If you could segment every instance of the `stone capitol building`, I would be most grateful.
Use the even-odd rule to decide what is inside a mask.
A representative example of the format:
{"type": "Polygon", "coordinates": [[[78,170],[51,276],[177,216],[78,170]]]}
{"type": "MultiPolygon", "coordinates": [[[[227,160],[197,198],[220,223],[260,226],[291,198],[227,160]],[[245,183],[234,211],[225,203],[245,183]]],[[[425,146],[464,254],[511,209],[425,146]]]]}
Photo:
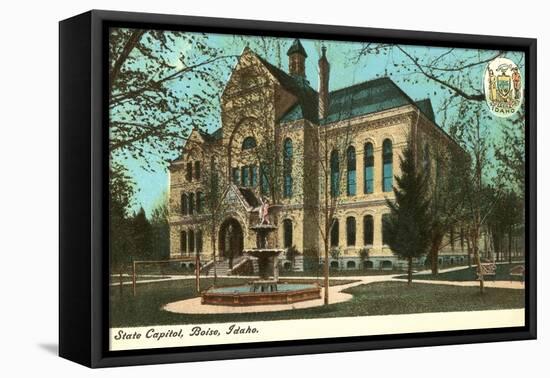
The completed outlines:
{"type": "MultiPolygon", "coordinates": [[[[414,101],[389,78],[382,77],[335,90],[329,89],[331,68],[324,46],[318,64],[319,86],[316,91],[309,85],[305,68],[308,55],[297,38],[288,49],[288,72],[279,69],[247,47],[240,56],[221,95],[221,127],[210,134],[195,129],[190,133],[179,158],[171,162],[169,169],[170,185],[170,258],[192,257],[199,251],[202,265],[212,265],[211,227],[205,206],[209,188],[205,176],[214,171],[224,185],[220,202],[224,209],[215,226],[216,257],[221,274],[237,268],[246,259],[241,252],[256,245],[255,233],[249,228],[258,222],[258,209],[263,199],[278,205],[277,217],[273,221],[277,226],[275,243],[282,248],[294,247],[298,252],[292,263],[284,258],[280,261],[283,269],[303,270],[303,254],[323,257],[324,242],[320,209],[325,198],[325,183],[329,182],[330,196],[338,196],[333,225],[327,238],[331,249],[330,266],[341,269],[387,269],[398,268],[407,264],[395,256],[384,240],[384,217],[389,211],[385,198],[393,198],[394,175],[399,175],[399,157],[411,135],[424,165],[431,166],[430,151],[433,145],[445,148],[457,147],[451,139],[436,123],[430,99],[414,101]],[[368,258],[361,254],[360,250],[368,250],[368,258]]],[[[464,263],[466,252],[460,238],[451,236],[451,242],[440,253],[440,263],[464,263]]]]}

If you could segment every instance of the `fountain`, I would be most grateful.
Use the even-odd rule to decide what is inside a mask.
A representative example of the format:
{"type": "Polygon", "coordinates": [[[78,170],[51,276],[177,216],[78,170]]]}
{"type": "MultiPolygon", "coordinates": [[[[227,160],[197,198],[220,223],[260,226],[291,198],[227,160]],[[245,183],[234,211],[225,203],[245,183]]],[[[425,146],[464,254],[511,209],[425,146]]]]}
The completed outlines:
{"type": "Polygon", "coordinates": [[[271,206],[265,201],[261,200],[261,204],[258,209],[260,222],[249,228],[256,233],[256,248],[242,250],[244,255],[257,261],[258,269],[258,279],[251,280],[247,285],[219,287],[212,287],[201,293],[202,304],[237,305],[285,304],[314,299],[319,299],[321,295],[321,289],[317,283],[296,283],[280,282],[278,272],[278,257],[285,250],[269,246],[269,235],[278,228],[268,220],[268,209],[276,209],[280,206],[271,206]]]}

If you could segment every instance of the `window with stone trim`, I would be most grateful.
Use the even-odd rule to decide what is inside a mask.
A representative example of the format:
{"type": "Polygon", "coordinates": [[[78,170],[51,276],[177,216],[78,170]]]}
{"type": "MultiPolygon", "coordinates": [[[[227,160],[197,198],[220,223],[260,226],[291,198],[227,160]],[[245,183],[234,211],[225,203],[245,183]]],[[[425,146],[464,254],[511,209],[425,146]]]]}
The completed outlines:
{"type": "Polygon", "coordinates": [[[188,196],[188,213],[189,215],[193,215],[194,214],[195,206],[195,197],[194,193],[189,193],[188,196]]]}
{"type": "Polygon", "coordinates": [[[201,253],[203,249],[203,233],[201,229],[198,229],[196,233],[196,246],[197,252],[201,253]]]}
{"type": "Polygon", "coordinates": [[[332,224],[330,231],[330,243],[331,247],[337,247],[339,244],[339,220],[335,219],[332,224]]]}
{"type": "Polygon", "coordinates": [[[355,218],[350,216],[346,218],[346,238],[347,246],[355,246],[356,242],[356,222],[355,218]]]}
{"type": "Polygon", "coordinates": [[[330,157],[330,179],[331,177],[330,184],[331,184],[330,193],[333,198],[339,196],[340,190],[340,166],[338,152],[337,150],[332,150],[330,157]]]}
{"type": "Polygon", "coordinates": [[[390,214],[383,214],[382,217],[382,243],[387,246],[390,238],[388,224],[390,220],[390,214]]]}
{"type": "Polygon", "coordinates": [[[186,180],[190,182],[191,180],[192,182],[193,168],[193,163],[191,162],[187,162],[186,167],[186,180]]]}
{"type": "Polygon", "coordinates": [[[195,251],[195,234],[193,230],[189,230],[188,235],[188,247],[189,253],[194,253],[195,251]]]}
{"type": "Polygon", "coordinates": [[[188,213],[188,198],[186,194],[184,193],[182,193],[180,199],[181,203],[180,201],[181,212],[183,215],[187,215],[188,213]]]}
{"type": "Polygon", "coordinates": [[[180,252],[182,255],[187,253],[187,232],[185,231],[181,231],[180,234],[180,252]]]}
{"type": "Polygon", "coordinates": [[[201,165],[200,161],[195,161],[194,166],[194,174],[195,180],[199,181],[201,178],[201,165]]]}
{"type": "Polygon", "coordinates": [[[288,138],[284,140],[283,151],[283,197],[288,198],[292,196],[292,185],[293,181],[292,176],[292,166],[293,150],[292,139],[288,138]]]}
{"type": "Polygon", "coordinates": [[[288,248],[292,247],[293,243],[293,227],[292,220],[290,219],[285,219],[283,222],[283,232],[284,248],[288,248]]]}
{"type": "Polygon", "coordinates": [[[356,196],[356,154],[354,146],[349,146],[346,153],[347,161],[347,196],[356,196]]]}
{"type": "Polygon", "coordinates": [[[363,239],[364,245],[373,245],[374,227],[373,215],[365,215],[363,218],[363,239]]]}
{"type": "Polygon", "coordinates": [[[384,192],[391,192],[393,188],[393,150],[392,141],[389,139],[385,139],[383,143],[383,157],[382,155],[383,163],[383,180],[382,184],[384,192]]]}
{"type": "Polygon", "coordinates": [[[372,143],[367,143],[364,147],[364,194],[370,194],[374,192],[374,151],[372,143]]]}

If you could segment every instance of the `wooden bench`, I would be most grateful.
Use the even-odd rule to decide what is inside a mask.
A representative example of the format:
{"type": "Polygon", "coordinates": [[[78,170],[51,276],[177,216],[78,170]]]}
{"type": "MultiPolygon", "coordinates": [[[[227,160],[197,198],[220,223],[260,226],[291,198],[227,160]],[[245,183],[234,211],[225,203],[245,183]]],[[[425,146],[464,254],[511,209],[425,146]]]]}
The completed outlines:
{"type": "Polygon", "coordinates": [[[523,265],[519,265],[510,269],[509,273],[510,277],[511,278],[515,276],[517,277],[521,277],[521,282],[524,282],[525,274],[525,268],[523,265]]]}
{"type": "Polygon", "coordinates": [[[477,271],[477,280],[481,280],[482,277],[489,276],[493,276],[493,281],[497,280],[496,279],[496,264],[494,263],[482,263],[481,266],[481,273],[478,268],[477,271]]]}

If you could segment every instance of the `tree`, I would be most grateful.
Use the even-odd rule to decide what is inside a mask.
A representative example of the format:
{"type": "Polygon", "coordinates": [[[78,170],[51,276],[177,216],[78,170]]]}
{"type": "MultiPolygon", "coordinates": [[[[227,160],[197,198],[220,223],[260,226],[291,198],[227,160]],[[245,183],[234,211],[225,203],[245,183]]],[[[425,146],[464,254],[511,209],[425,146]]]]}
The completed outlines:
{"type": "Polygon", "coordinates": [[[110,267],[112,271],[118,271],[121,292],[122,290],[122,276],[125,265],[131,262],[131,257],[129,253],[133,248],[134,241],[131,234],[131,227],[129,217],[130,210],[133,204],[133,197],[135,193],[135,185],[124,166],[115,163],[110,165],[109,176],[109,187],[110,191],[109,202],[109,235],[110,267]]]}
{"type": "Polygon", "coordinates": [[[416,162],[413,148],[410,141],[400,158],[401,176],[395,176],[397,186],[394,187],[395,200],[385,199],[390,211],[389,215],[383,227],[387,230],[387,243],[395,254],[401,258],[408,259],[408,285],[412,283],[412,260],[426,254],[430,245],[430,218],[428,192],[428,181],[424,171],[419,168],[416,162]]]}
{"type": "Polygon", "coordinates": [[[152,234],[153,236],[151,224],[147,218],[144,209],[141,207],[131,220],[131,232],[134,245],[134,250],[131,252],[134,259],[147,260],[152,260],[152,234]]]}
{"type": "MultiPolygon", "coordinates": [[[[461,185],[468,177],[468,155],[462,150],[452,145],[444,144],[435,142],[430,149],[423,152],[423,166],[429,182],[429,208],[431,221],[430,226],[430,249],[428,254],[431,266],[432,274],[438,274],[439,266],[438,261],[439,251],[448,244],[443,242],[445,235],[449,234],[460,222],[463,216],[463,210],[465,203],[465,196],[461,185]],[[433,168],[429,150],[433,158],[433,168]]],[[[453,243],[454,239],[449,241],[453,243]]]]}
{"type": "MultiPolygon", "coordinates": [[[[310,146],[304,150],[304,156],[303,163],[309,166],[304,170],[303,187],[304,192],[313,192],[320,193],[320,199],[313,201],[314,205],[304,204],[304,209],[315,214],[312,218],[312,222],[315,222],[322,240],[324,261],[323,267],[324,273],[324,304],[329,305],[329,258],[331,250],[331,231],[336,222],[336,215],[344,199],[343,192],[347,168],[346,163],[347,150],[353,140],[354,132],[352,125],[348,122],[335,128],[327,127],[318,127],[314,129],[310,146]],[[312,205],[315,209],[309,209],[312,205]]],[[[354,102],[350,100],[350,106],[354,102]]]]}
{"type": "Polygon", "coordinates": [[[210,244],[212,251],[213,258],[214,280],[216,284],[217,278],[217,272],[216,268],[217,260],[217,239],[219,223],[228,209],[228,204],[224,201],[228,188],[228,183],[224,175],[218,175],[216,158],[213,154],[211,157],[210,165],[206,171],[201,175],[204,199],[203,215],[200,220],[204,226],[208,229],[210,237],[210,244]]]}
{"type": "Polygon", "coordinates": [[[131,157],[138,159],[144,168],[151,168],[152,157],[164,162],[174,149],[186,138],[193,126],[205,130],[212,114],[218,107],[217,99],[223,85],[222,78],[223,67],[227,65],[227,60],[235,57],[220,54],[220,50],[210,45],[210,37],[204,34],[173,31],[111,28],[109,38],[109,150],[112,158],[131,157]]]}
{"type": "MultiPolygon", "coordinates": [[[[486,182],[491,181],[497,181],[497,179],[488,176],[491,165],[488,154],[490,143],[488,131],[484,122],[488,116],[483,113],[480,104],[470,104],[463,102],[460,110],[462,117],[450,129],[461,145],[468,153],[470,157],[470,164],[467,175],[461,187],[464,193],[465,202],[464,215],[467,231],[468,242],[477,266],[478,273],[482,271],[479,247],[481,236],[486,227],[488,219],[502,193],[500,184],[493,185],[492,189],[486,182]]],[[[479,274],[480,292],[484,294],[484,276],[479,274]]]]}
{"type": "Polygon", "coordinates": [[[169,248],[169,241],[170,237],[169,233],[168,214],[168,206],[166,193],[163,193],[156,205],[151,212],[151,221],[150,219],[152,238],[151,258],[154,260],[162,260],[168,258],[170,253],[169,248]]]}

